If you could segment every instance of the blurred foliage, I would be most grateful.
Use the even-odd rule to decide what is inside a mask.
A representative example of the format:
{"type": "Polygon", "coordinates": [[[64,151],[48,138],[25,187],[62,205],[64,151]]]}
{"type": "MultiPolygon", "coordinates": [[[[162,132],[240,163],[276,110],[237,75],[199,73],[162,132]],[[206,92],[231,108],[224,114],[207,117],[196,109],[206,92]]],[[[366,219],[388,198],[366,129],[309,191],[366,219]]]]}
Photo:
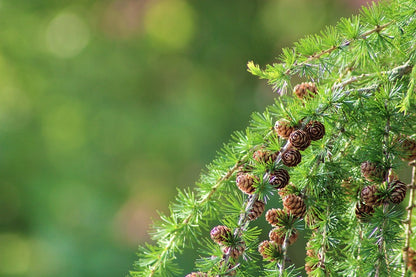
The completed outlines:
{"type": "Polygon", "coordinates": [[[216,149],[227,140],[231,132],[246,126],[249,114],[271,103],[273,96],[269,88],[245,71],[248,59],[263,64],[272,62],[279,49],[305,34],[319,31],[322,27],[355,10],[354,1],[308,0],[199,1],[195,0],[118,0],[108,1],[77,0],[71,1],[49,0],[2,0],[0,7],[0,276],[124,276],[132,266],[138,242],[146,240],[151,217],[156,217],[156,209],[166,210],[168,201],[174,196],[176,186],[192,185],[204,164],[213,158],[216,149]]]}

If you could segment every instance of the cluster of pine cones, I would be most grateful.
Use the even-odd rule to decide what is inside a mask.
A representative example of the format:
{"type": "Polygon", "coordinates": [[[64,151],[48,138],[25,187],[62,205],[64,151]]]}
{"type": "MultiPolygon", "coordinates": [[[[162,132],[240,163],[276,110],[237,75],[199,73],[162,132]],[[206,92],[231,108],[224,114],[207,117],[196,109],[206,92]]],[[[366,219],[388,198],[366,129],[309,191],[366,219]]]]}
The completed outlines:
{"type": "Polygon", "coordinates": [[[398,180],[396,176],[388,176],[388,170],[384,170],[380,164],[368,161],[366,161],[361,164],[361,172],[364,178],[368,181],[377,183],[363,187],[360,193],[360,201],[357,203],[355,211],[356,215],[359,220],[364,221],[374,213],[374,207],[381,205],[383,203],[389,203],[398,204],[402,202],[406,195],[407,188],[406,184],[398,180]],[[379,183],[388,181],[386,192],[382,193],[379,183]]]}

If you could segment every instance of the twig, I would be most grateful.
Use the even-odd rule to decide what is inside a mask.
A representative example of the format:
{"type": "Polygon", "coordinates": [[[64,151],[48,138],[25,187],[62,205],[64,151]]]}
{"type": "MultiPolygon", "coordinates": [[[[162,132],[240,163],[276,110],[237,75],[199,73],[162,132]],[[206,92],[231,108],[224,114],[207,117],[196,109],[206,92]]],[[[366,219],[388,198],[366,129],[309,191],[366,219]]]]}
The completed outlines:
{"type": "MultiPolygon", "coordinates": [[[[367,77],[374,77],[380,75],[386,75],[390,76],[390,79],[396,79],[401,77],[411,72],[413,65],[410,64],[410,61],[407,61],[407,62],[403,64],[388,71],[384,71],[377,73],[371,73],[363,74],[356,76],[354,76],[340,83],[332,85],[332,90],[336,90],[341,89],[352,83],[359,81],[367,77]]],[[[373,89],[374,84],[373,86],[372,86],[367,89],[373,89]]],[[[378,85],[377,86],[375,89],[377,89],[378,85]]]]}
{"type": "Polygon", "coordinates": [[[412,213],[414,205],[414,201],[416,186],[415,184],[416,180],[416,165],[413,165],[412,174],[412,178],[410,186],[410,192],[408,205],[406,209],[407,209],[407,216],[405,228],[405,245],[403,249],[403,259],[404,269],[401,276],[405,276],[407,272],[408,251],[410,246],[410,239],[412,230],[411,229],[412,213]]]}
{"type": "Polygon", "coordinates": [[[285,264],[287,256],[287,249],[289,238],[289,232],[286,232],[284,240],[282,247],[282,255],[283,255],[281,264],[280,265],[279,272],[279,276],[281,277],[283,276],[283,272],[285,268],[285,264]]]}
{"type": "MultiPolygon", "coordinates": [[[[200,200],[199,205],[203,205],[204,203],[208,202],[217,190],[222,184],[222,183],[230,178],[235,171],[241,164],[241,162],[247,158],[247,155],[245,155],[222,177],[221,177],[213,187],[208,195],[200,200]]],[[[161,253],[159,254],[159,258],[155,264],[151,267],[149,277],[152,277],[157,271],[161,265],[163,260],[163,258],[170,249],[172,246],[177,236],[177,233],[176,233],[170,237],[169,241],[165,246],[161,253]]],[[[187,225],[189,221],[194,215],[195,214],[189,214],[179,225],[183,226],[187,225]]],[[[179,226],[178,229],[180,228],[179,226]]]]}
{"type": "MultiPolygon", "coordinates": [[[[331,53],[337,49],[348,46],[349,45],[354,41],[358,40],[359,39],[367,39],[365,38],[373,33],[382,31],[384,29],[393,23],[395,21],[391,21],[383,25],[377,26],[375,28],[368,31],[360,35],[358,38],[345,41],[344,43],[338,46],[332,46],[329,48],[318,53],[315,53],[310,56],[303,62],[297,63],[295,60],[294,64],[297,66],[302,66],[307,64],[322,57],[323,55],[331,53]]],[[[289,68],[285,71],[285,75],[286,75],[290,74],[293,69],[294,68],[289,68]]]]}

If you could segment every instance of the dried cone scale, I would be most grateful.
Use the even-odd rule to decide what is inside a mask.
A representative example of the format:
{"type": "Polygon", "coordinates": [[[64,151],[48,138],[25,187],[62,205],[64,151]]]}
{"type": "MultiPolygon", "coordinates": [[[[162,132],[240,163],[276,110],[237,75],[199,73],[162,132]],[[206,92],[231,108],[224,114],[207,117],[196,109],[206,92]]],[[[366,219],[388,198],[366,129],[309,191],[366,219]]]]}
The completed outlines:
{"type": "Polygon", "coordinates": [[[290,176],[287,170],[283,169],[279,169],[277,170],[272,172],[269,176],[269,182],[274,188],[279,189],[286,187],[288,185],[290,178],[290,176]]]}
{"type": "Polygon", "coordinates": [[[356,206],[355,211],[356,217],[360,220],[364,220],[370,216],[375,212],[374,208],[371,206],[366,205],[363,203],[357,203],[356,206]]]}
{"type": "Polygon", "coordinates": [[[299,151],[298,150],[290,149],[285,151],[281,154],[281,157],[283,164],[289,167],[293,167],[298,165],[301,161],[301,155],[299,151]]]}
{"type": "Polygon", "coordinates": [[[305,126],[305,130],[309,135],[311,139],[311,140],[316,141],[322,139],[325,134],[325,128],[323,124],[318,121],[311,121],[305,126]]]}
{"type": "Polygon", "coordinates": [[[268,222],[273,226],[276,226],[282,223],[282,222],[285,218],[287,215],[287,214],[284,210],[280,209],[273,209],[275,208],[268,210],[265,217],[268,222]]]}
{"type": "Polygon", "coordinates": [[[295,217],[302,218],[304,215],[306,211],[306,206],[303,199],[300,197],[293,194],[290,194],[283,199],[283,205],[285,209],[288,213],[293,215],[295,217]]]}
{"type": "Polygon", "coordinates": [[[393,180],[395,181],[390,182],[388,186],[388,187],[391,191],[391,193],[389,197],[389,199],[392,203],[397,204],[401,203],[404,199],[406,195],[407,187],[404,183],[398,180],[393,180]]]}
{"type": "Polygon", "coordinates": [[[293,147],[294,147],[299,150],[303,151],[304,150],[309,146],[311,142],[311,138],[310,138],[308,133],[302,130],[297,130],[295,131],[294,131],[290,134],[289,141],[293,147]]]}
{"type": "Polygon", "coordinates": [[[375,181],[375,182],[379,181],[383,181],[387,175],[385,171],[381,169],[380,165],[376,163],[368,161],[366,161],[361,164],[361,172],[364,177],[369,181],[375,181]]]}
{"type": "Polygon", "coordinates": [[[250,220],[254,220],[258,218],[264,212],[265,208],[265,204],[263,201],[257,200],[253,203],[253,205],[248,214],[248,216],[250,220]]]}
{"type": "Polygon", "coordinates": [[[375,184],[370,186],[367,186],[362,189],[361,192],[361,199],[364,204],[368,206],[373,206],[381,204],[380,202],[380,198],[378,194],[378,190],[375,184]]]}
{"type": "Polygon", "coordinates": [[[276,121],[275,126],[274,124],[274,129],[278,136],[284,138],[284,139],[288,139],[290,135],[294,130],[294,128],[289,121],[283,120],[279,120],[281,121],[276,121]]]}
{"type": "Polygon", "coordinates": [[[255,182],[255,178],[253,175],[246,173],[248,174],[242,174],[238,175],[236,179],[236,183],[239,189],[243,192],[247,194],[253,194],[255,190],[254,184],[255,182]]]}
{"type": "Polygon", "coordinates": [[[215,242],[221,245],[223,245],[228,242],[232,235],[231,231],[228,227],[220,225],[213,228],[210,233],[211,239],[215,242]]]}
{"type": "Polygon", "coordinates": [[[309,97],[313,97],[316,93],[317,95],[317,88],[315,83],[309,82],[306,82],[299,84],[294,87],[294,91],[293,91],[298,98],[303,99],[309,97]]]}

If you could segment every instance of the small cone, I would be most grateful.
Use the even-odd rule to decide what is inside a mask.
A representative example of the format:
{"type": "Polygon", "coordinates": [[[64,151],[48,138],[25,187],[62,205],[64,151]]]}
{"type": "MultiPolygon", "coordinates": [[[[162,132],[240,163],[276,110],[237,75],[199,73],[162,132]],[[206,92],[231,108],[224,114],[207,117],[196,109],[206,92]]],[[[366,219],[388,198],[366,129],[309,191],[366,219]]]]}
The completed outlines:
{"type": "Polygon", "coordinates": [[[189,274],[184,277],[208,277],[208,274],[207,273],[199,272],[193,272],[189,274]]]}
{"type": "Polygon", "coordinates": [[[303,151],[304,150],[309,146],[311,142],[311,138],[310,138],[308,133],[302,130],[297,130],[295,131],[294,131],[290,134],[289,141],[292,145],[294,147],[299,150],[303,151]]]}
{"type": "Polygon", "coordinates": [[[232,235],[231,231],[228,227],[220,225],[213,228],[210,233],[211,239],[215,242],[221,245],[223,245],[227,243],[230,239],[232,235]]]}
{"type": "Polygon", "coordinates": [[[373,182],[380,182],[386,179],[387,172],[381,168],[378,164],[372,162],[366,161],[361,164],[361,172],[362,174],[368,181],[373,182]]]}
{"type": "Polygon", "coordinates": [[[294,128],[295,127],[291,126],[290,122],[289,122],[285,120],[279,120],[281,121],[276,121],[274,128],[275,131],[279,137],[286,139],[288,139],[290,135],[294,130],[294,128]]]}
{"type": "Polygon", "coordinates": [[[287,170],[283,169],[278,169],[270,174],[269,178],[269,182],[274,188],[279,189],[283,188],[289,183],[290,177],[290,176],[287,170]]]}
{"type": "Polygon", "coordinates": [[[300,197],[293,194],[286,196],[283,200],[283,205],[286,211],[290,214],[291,214],[295,217],[302,218],[304,215],[306,211],[306,206],[303,199],[300,197]]]}
{"type": "Polygon", "coordinates": [[[317,88],[315,83],[309,82],[306,82],[299,84],[294,87],[294,92],[299,99],[304,99],[308,97],[312,97],[317,94],[317,88]]]}
{"type": "Polygon", "coordinates": [[[281,225],[283,221],[287,216],[287,214],[284,210],[280,209],[273,209],[275,208],[268,210],[265,217],[268,222],[273,226],[281,225]]]}
{"type": "Polygon", "coordinates": [[[289,167],[293,167],[298,165],[301,161],[301,155],[299,151],[298,150],[290,149],[282,153],[281,157],[283,164],[289,167]]]}
{"type": "Polygon", "coordinates": [[[252,221],[258,218],[264,212],[265,208],[265,204],[263,201],[257,200],[253,203],[253,205],[251,209],[248,214],[249,219],[252,221]]]}
{"type": "Polygon", "coordinates": [[[402,151],[402,159],[406,161],[412,161],[416,159],[416,141],[408,138],[406,138],[401,141],[400,147],[402,151]]]}
{"type": "Polygon", "coordinates": [[[392,203],[397,204],[401,203],[404,199],[406,195],[407,187],[404,183],[398,180],[394,180],[394,181],[389,183],[388,187],[391,191],[391,193],[389,199],[392,203]]]}
{"type": "MultiPolygon", "coordinates": [[[[284,229],[284,228],[277,227],[277,228],[272,229],[269,233],[270,242],[271,241],[273,241],[280,245],[283,245],[286,237],[286,233],[284,229]]],[[[297,240],[298,236],[298,232],[297,230],[293,230],[290,235],[287,242],[288,245],[291,245],[297,240]]]]}
{"type": "Polygon", "coordinates": [[[240,174],[242,175],[238,175],[236,179],[236,183],[239,189],[243,192],[250,195],[251,194],[253,194],[256,189],[254,186],[255,181],[255,177],[253,175],[249,174],[240,174]]]}
{"type": "Polygon", "coordinates": [[[272,261],[275,261],[281,258],[282,255],[281,248],[276,242],[272,241],[264,241],[259,245],[258,250],[260,254],[261,254],[264,259],[272,261]]]}
{"type": "Polygon", "coordinates": [[[278,193],[282,199],[286,196],[290,194],[294,194],[298,192],[298,190],[295,185],[294,185],[291,183],[283,188],[278,190],[278,193]]]}
{"type": "Polygon", "coordinates": [[[325,134],[325,126],[321,123],[318,121],[311,121],[306,125],[305,130],[309,135],[311,139],[311,140],[316,141],[322,139],[325,134]]]}
{"type": "Polygon", "coordinates": [[[246,248],[245,244],[242,240],[241,242],[234,246],[230,246],[226,247],[223,249],[223,253],[225,254],[229,253],[229,256],[235,260],[243,254],[246,248]]]}
{"type": "Polygon", "coordinates": [[[378,191],[377,187],[374,185],[370,185],[372,186],[367,186],[362,189],[361,194],[361,199],[364,204],[368,206],[373,206],[380,205],[381,203],[379,195],[377,195],[378,191]]]}
{"type": "Polygon", "coordinates": [[[259,149],[253,153],[253,159],[261,163],[270,163],[275,161],[277,156],[277,154],[267,150],[263,149],[259,149]]]}
{"type": "Polygon", "coordinates": [[[407,265],[409,269],[413,272],[416,272],[416,251],[414,249],[410,248],[408,250],[408,256],[407,265]]]}
{"type": "Polygon", "coordinates": [[[364,221],[375,212],[373,207],[371,206],[366,205],[363,203],[357,203],[356,205],[355,212],[356,216],[360,221],[364,221]]]}

